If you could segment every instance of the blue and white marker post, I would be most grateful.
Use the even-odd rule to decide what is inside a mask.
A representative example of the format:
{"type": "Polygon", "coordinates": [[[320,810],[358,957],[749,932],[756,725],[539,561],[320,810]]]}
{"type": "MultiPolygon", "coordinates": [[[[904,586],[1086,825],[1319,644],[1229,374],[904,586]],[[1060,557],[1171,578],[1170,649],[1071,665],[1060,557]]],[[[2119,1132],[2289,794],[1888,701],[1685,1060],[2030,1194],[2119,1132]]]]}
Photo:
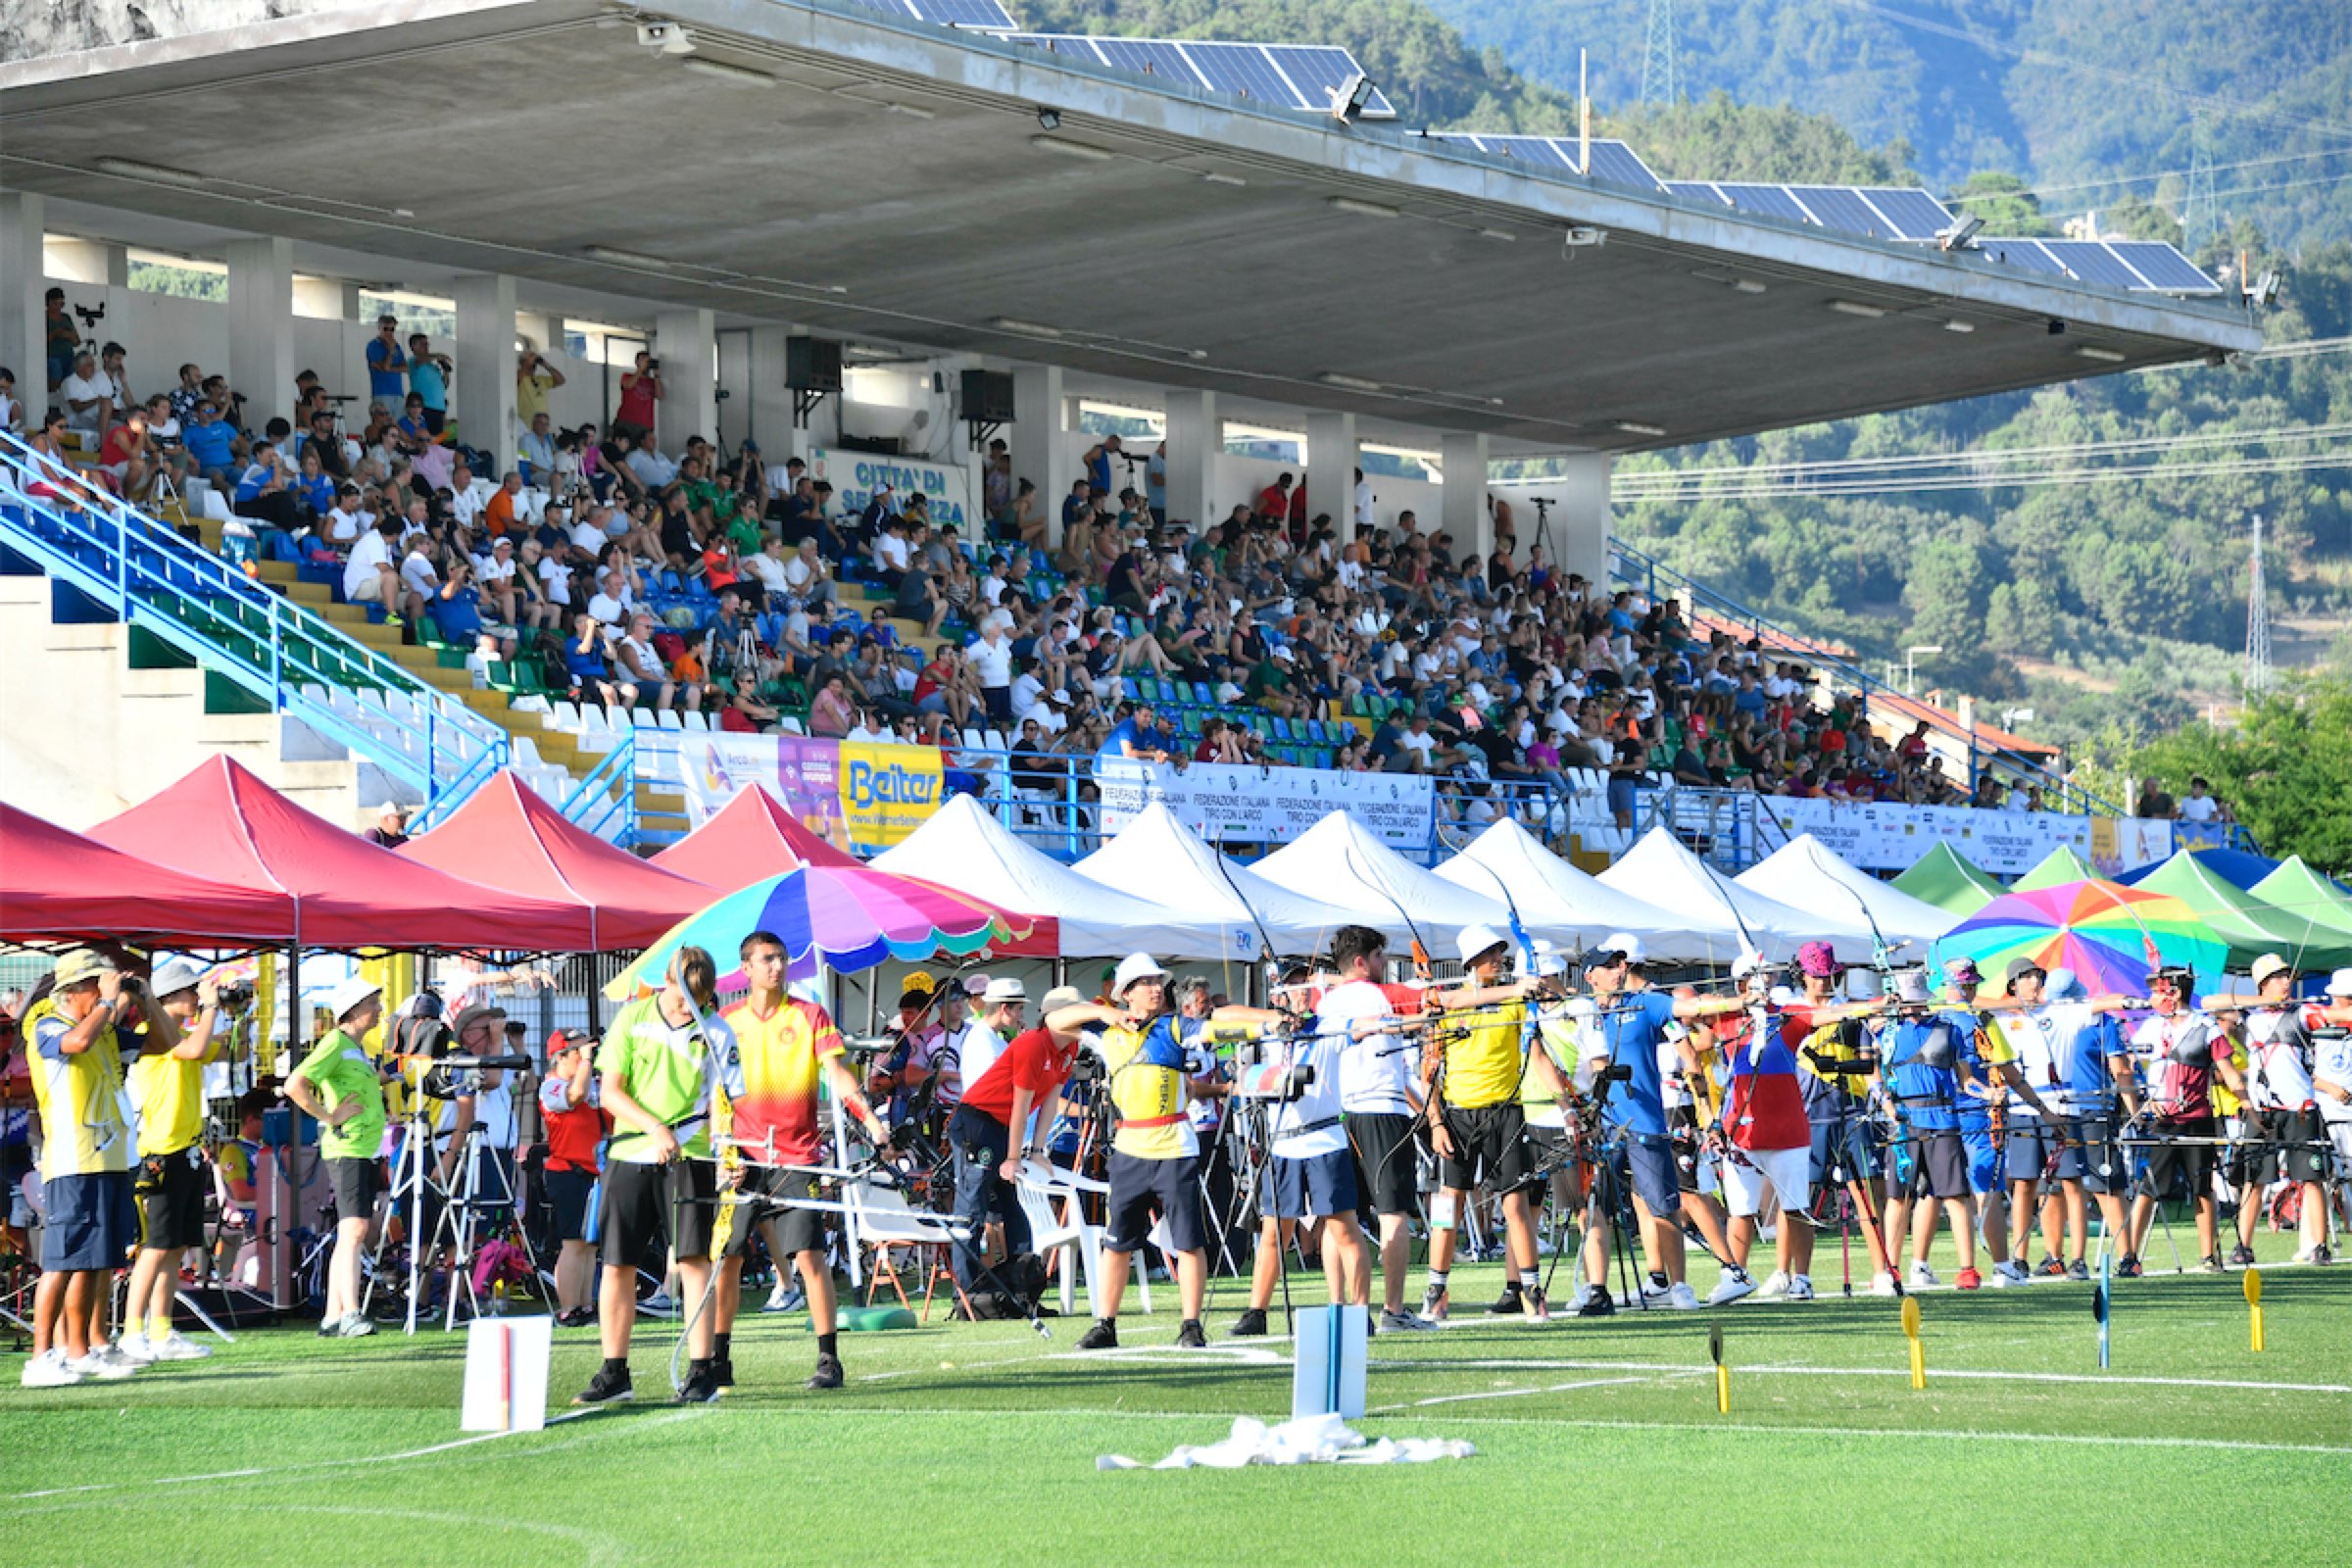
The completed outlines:
{"type": "Polygon", "coordinates": [[[1351,1304],[1302,1309],[1297,1315],[1293,1419],[1335,1414],[1349,1420],[1362,1418],[1365,1412],[1369,1329],[1367,1308],[1351,1304]]]}

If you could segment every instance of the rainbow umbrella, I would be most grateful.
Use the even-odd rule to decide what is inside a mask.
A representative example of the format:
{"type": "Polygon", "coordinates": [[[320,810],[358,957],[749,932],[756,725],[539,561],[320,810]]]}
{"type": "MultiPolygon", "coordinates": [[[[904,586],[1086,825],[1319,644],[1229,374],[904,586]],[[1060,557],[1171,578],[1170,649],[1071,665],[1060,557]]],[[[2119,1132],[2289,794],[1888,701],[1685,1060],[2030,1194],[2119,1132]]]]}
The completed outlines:
{"type": "MultiPolygon", "coordinates": [[[[888,960],[918,961],[940,956],[958,957],[1027,937],[1031,923],[966,895],[924,879],[876,871],[862,865],[831,866],[808,863],[730,893],[674,925],[605,988],[607,996],[620,1001],[661,982],[679,947],[696,946],[709,950],[724,968],[733,968],[742,939],[758,929],[773,933],[784,942],[796,978],[812,974],[820,966],[843,972],[858,972],[888,960]]],[[[722,990],[732,977],[722,973],[722,990]]]]}
{"type": "Polygon", "coordinates": [[[2091,993],[2143,994],[2147,975],[2161,962],[2187,966],[2197,973],[2201,990],[2217,985],[2227,965],[2229,950],[2180,899],[2094,879],[2001,895],[1936,941],[1932,951],[1936,964],[1966,956],[1996,985],[2005,964],[2022,956],[2046,970],[2063,966],[2073,970],[2091,993]]]}

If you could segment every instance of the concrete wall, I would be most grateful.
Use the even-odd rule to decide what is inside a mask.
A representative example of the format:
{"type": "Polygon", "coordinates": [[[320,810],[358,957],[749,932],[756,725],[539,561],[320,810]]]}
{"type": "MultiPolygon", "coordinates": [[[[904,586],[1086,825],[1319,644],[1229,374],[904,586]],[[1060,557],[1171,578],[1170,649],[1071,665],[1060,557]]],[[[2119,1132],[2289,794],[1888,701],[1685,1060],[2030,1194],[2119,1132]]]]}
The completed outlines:
{"type": "Polygon", "coordinates": [[[173,37],[263,22],[281,17],[328,9],[364,0],[7,0],[0,4],[0,61],[35,59],[162,37],[173,37]]]}

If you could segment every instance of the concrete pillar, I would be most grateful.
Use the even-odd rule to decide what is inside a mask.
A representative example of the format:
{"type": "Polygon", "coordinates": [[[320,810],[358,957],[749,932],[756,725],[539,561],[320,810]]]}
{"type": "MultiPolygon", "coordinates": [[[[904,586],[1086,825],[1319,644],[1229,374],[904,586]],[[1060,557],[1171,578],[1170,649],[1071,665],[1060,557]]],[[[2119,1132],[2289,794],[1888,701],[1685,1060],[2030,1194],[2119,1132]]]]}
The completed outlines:
{"type": "Polygon", "coordinates": [[[45,369],[45,331],[43,323],[45,202],[41,195],[18,191],[0,191],[0,363],[17,372],[17,395],[30,410],[30,420],[36,421],[48,402],[45,369]]]}
{"type": "Polygon", "coordinates": [[[230,358],[227,373],[231,389],[244,395],[247,427],[259,432],[271,417],[291,417],[296,370],[293,332],[292,241],[282,237],[250,237],[229,240],[226,249],[230,358]]]}
{"type": "Polygon", "coordinates": [[[655,353],[661,363],[663,396],[657,410],[657,437],[661,449],[674,457],[682,454],[690,436],[699,435],[715,442],[717,432],[714,368],[714,314],[709,309],[663,310],[657,315],[655,353]]]}
{"type": "Polygon", "coordinates": [[[1310,412],[1307,416],[1305,475],[1309,517],[1320,512],[1330,514],[1339,538],[1344,542],[1351,536],[1354,475],[1359,453],[1354,415],[1350,412],[1310,412]]]}
{"type": "Polygon", "coordinates": [[[1167,511],[1170,519],[1190,523],[1196,539],[1208,527],[1222,520],[1227,508],[1218,506],[1213,486],[1216,462],[1224,447],[1216,392],[1169,389],[1164,396],[1167,460],[1167,511]]]}
{"type": "Polygon", "coordinates": [[[298,276],[292,282],[292,297],[296,313],[303,318],[317,319],[357,320],[359,286],[331,278],[298,276]]]}
{"type": "Polygon", "coordinates": [[[1438,529],[1452,535],[1454,558],[1457,564],[1466,550],[1485,555],[1494,549],[1492,520],[1485,508],[1490,439],[1483,433],[1446,432],[1442,439],[1442,519],[1438,529]]]}
{"type": "Polygon", "coordinates": [[[813,434],[794,428],[794,396],[785,382],[788,339],[796,333],[792,325],[757,325],[750,332],[749,367],[744,385],[729,387],[745,405],[747,425],[760,445],[763,459],[771,466],[779,466],[792,456],[806,457],[813,434]]]}
{"type": "Polygon", "coordinates": [[[453,355],[457,368],[450,386],[459,441],[490,454],[498,475],[503,475],[516,461],[514,278],[506,274],[460,274],[454,281],[457,344],[453,355]]]}
{"type": "Polygon", "coordinates": [[[1062,507],[1078,474],[1075,455],[1068,452],[1062,429],[1065,415],[1062,368],[1043,365],[1019,365],[1014,369],[1014,419],[1009,436],[1014,480],[1031,479],[1039,493],[1052,539],[1060,539],[1062,507]]]}

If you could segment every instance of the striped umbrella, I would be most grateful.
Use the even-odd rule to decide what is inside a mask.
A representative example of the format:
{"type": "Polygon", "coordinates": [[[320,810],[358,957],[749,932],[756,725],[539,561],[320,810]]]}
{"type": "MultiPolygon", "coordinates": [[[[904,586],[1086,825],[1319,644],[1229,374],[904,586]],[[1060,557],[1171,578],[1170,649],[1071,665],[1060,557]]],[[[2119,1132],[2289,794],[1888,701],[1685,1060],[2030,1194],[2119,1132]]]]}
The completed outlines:
{"type": "Polygon", "coordinates": [[[810,863],[759,881],[723,897],[673,926],[605,988],[608,996],[619,1001],[662,982],[678,948],[695,945],[710,952],[722,967],[722,989],[726,989],[742,939],[756,930],[769,931],[784,943],[795,977],[812,974],[820,966],[843,972],[858,972],[891,959],[912,962],[942,956],[959,957],[1027,936],[1031,923],[950,888],[918,878],[875,871],[861,865],[833,866],[810,863]]]}
{"type": "Polygon", "coordinates": [[[2161,963],[2183,965],[2196,971],[2200,990],[2214,988],[2227,967],[2229,950],[2180,899],[2093,879],[2006,894],[1992,901],[1937,940],[1932,952],[1936,963],[1970,957],[1987,977],[1997,977],[2008,962],[2023,956],[2046,970],[2063,966],[2075,971],[2092,993],[2141,994],[2148,974],[2161,963]]]}

